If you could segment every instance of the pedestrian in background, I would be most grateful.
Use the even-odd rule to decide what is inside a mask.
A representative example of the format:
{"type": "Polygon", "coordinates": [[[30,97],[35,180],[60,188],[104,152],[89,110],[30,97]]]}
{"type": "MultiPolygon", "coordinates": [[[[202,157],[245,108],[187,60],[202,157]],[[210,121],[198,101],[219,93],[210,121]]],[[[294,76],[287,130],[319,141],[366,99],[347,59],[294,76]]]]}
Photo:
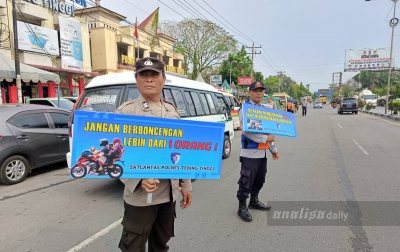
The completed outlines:
{"type": "MultiPolygon", "coordinates": [[[[265,204],[260,201],[258,197],[259,193],[262,188],[265,181],[267,170],[267,151],[269,150],[272,154],[273,159],[277,160],[279,156],[277,149],[274,144],[275,136],[261,133],[253,133],[242,131],[241,140],[241,148],[240,159],[241,165],[240,178],[238,182],[239,188],[237,192],[237,198],[239,202],[238,216],[244,221],[249,222],[253,220],[247,208],[262,210],[266,211],[270,210],[271,206],[265,204]],[[248,207],[247,207],[246,202],[250,193],[250,201],[248,207]]],[[[263,98],[265,87],[261,82],[253,82],[249,88],[248,94],[250,98],[248,103],[262,107],[261,102],[263,98]]],[[[239,111],[239,115],[241,127],[243,130],[243,113],[241,109],[239,111]]]]}
{"type": "Polygon", "coordinates": [[[302,110],[302,116],[306,116],[307,110],[307,103],[306,99],[303,99],[302,104],[301,102],[302,110]]]}
{"type": "MultiPolygon", "coordinates": [[[[191,191],[192,187],[190,178],[182,180],[176,179],[121,179],[125,186],[123,198],[125,210],[122,222],[123,230],[119,246],[122,251],[135,252],[145,252],[145,245],[148,240],[148,252],[163,252],[169,250],[167,243],[174,234],[175,208],[176,202],[179,192],[179,187],[181,187],[183,198],[179,205],[184,209],[191,205],[192,199],[191,191]],[[148,193],[153,193],[151,204],[147,203],[147,197],[148,193]]],[[[135,77],[140,95],[137,99],[128,101],[122,104],[115,112],[121,114],[127,114],[149,116],[168,118],[180,118],[180,114],[174,105],[161,99],[161,95],[166,79],[163,62],[155,58],[144,58],[137,61],[135,65],[136,70],[135,77]]]]}
{"type": "Polygon", "coordinates": [[[267,104],[272,105],[272,109],[276,109],[277,107],[275,103],[275,101],[274,103],[272,99],[270,95],[269,97],[268,95],[267,104]]]}

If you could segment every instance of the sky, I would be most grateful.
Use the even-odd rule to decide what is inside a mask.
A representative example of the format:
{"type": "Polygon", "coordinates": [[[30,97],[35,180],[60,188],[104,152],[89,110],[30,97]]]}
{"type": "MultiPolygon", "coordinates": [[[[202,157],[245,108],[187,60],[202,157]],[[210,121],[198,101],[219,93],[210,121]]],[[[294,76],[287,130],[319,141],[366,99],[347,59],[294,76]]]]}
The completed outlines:
{"type": "MultiPolygon", "coordinates": [[[[190,18],[195,16],[179,6],[185,4],[192,9],[196,9],[209,20],[218,24],[234,35],[236,39],[247,46],[251,47],[253,41],[263,48],[255,50],[262,52],[255,56],[255,70],[262,72],[264,76],[276,75],[278,71],[282,71],[298,83],[309,84],[312,92],[328,87],[332,82],[332,73],[344,71],[345,49],[377,48],[390,47],[391,37],[391,29],[388,22],[393,16],[393,1],[389,0],[336,0],[332,1],[310,0],[203,0],[101,0],[101,6],[123,15],[130,21],[135,22],[136,16],[139,23],[151,14],[156,8],[160,7],[159,20],[183,20],[182,16],[190,18]]],[[[400,30],[396,27],[394,39],[394,49],[399,44],[400,30]]],[[[355,73],[343,73],[343,82],[351,78],[355,73]]],[[[397,8],[398,18],[400,15],[400,1],[397,8]]],[[[396,49],[392,55],[396,56],[396,49]]]]}

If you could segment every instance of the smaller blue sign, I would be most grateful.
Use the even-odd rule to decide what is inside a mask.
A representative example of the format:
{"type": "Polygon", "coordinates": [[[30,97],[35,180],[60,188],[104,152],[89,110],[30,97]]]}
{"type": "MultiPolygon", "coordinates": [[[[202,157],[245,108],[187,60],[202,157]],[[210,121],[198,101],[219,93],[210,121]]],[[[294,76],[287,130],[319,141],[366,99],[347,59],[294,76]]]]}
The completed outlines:
{"type": "Polygon", "coordinates": [[[245,102],[242,107],[243,119],[243,123],[244,131],[248,132],[259,133],[265,133],[284,136],[295,137],[297,136],[296,121],[296,116],[292,113],[285,112],[280,110],[270,109],[264,107],[251,104],[245,102]]]}

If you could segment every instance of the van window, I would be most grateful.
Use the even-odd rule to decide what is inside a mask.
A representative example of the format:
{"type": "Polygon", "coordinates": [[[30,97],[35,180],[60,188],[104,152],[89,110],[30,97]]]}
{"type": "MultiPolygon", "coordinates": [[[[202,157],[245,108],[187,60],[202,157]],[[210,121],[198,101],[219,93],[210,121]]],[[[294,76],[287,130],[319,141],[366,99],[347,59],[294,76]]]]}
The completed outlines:
{"type": "Polygon", "coordinates": [[[240,105],[237,99],[238,98],[234,98],[234,106],[236,107],[240,107],[240,105]]]}
{"type": "Polygon", "coordinates": [[[172,94],[174,98],[176,106],[178,110],[178,111],[182,117],[187,116],[189,116],[183,96],[180,90],[174,89],[170,89],[172,90],[172,94]]]}
{"type": "Polygon", "coordinates": [[[210,110],[207,100],[207,99],[204,93],[201,93],[200,95],[201,101],[202,101],[205,113],[205,114],[209,114],[211,113],[210,110]]]}
{"type": "Polygon", "coordinates": [[[76,109],[83,110],[103,112],[113,112],[116,110],[118,101],[119,101],[123,88],[119,87],[117,88],[98,89],[92,90],[87,90],[82,98],[79,107],[76,109]]]}
{"type": "Polygon", "coordinates": [[[174,99],[172,95],[172,93],[170,89],[164,89],[163,92],[164,96],[164,100],[173,104],[176,106],[174,99]]]}
{"type": "Polygon", "coordinates": [[[127,101],[137,99],[139,97],[140,93],[138,89],[136,88],[138,87],[129,87],[128,92],[128,96],[127,101]]]}
{"type": "Polygon", "coordinates": [[[196,115],[195,108],[193,101],[190,95],[190,92],[188,91],[183,92],[185,93],[185,97],[189,108],[190,114],[191,116],[195,116],[196,115]]]}
{"type": "Polygon", "coordinates": [[[208,103],[210,107],[211,114],[216,114],[217,112],[216,113],[216,108],[213,100],[211,94],[206,94],[206,95],[208,102],[208,103]]]}
{"type": "Polygon", "coordinates": [[[193,92],[193,91],[189,93],[191,94],[194,104],[197,115],[204,115],[204,111],[201,103],[200,98],[197,92],[193,92]]]}
{"type": "Polygon", "coordinates": [[[216,94],[216,96],[218,104],[218,113],[226,113],[226,110],[227,106],[222,95],[220,94],[216,94]]]}

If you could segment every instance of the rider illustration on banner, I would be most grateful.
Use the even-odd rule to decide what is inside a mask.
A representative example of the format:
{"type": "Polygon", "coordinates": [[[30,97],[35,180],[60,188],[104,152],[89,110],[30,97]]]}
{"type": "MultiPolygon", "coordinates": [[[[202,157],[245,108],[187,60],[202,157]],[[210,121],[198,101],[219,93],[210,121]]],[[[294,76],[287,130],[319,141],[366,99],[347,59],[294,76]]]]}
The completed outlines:
{"type": "Polygon", "coordinates": [[[71,172],[71,176],[75,178],[82,178],[87,175],[92,176],[98,176],[107,175],[113,178],[118,178],[122,176],[123,172],[124,161],[121,160],[124,149],[119,138],[114,138],[112,143],[109,143],[108,139],[102,138],[104,139],[100,139],[100,144],[101,150],[100,150],[93,146],[88,150],[84,150],[81,155],[78,159],[76,164],[72,167],[71,172]],[[119,162],[123,165],[118,164],[115,162],[119,162]]]}

